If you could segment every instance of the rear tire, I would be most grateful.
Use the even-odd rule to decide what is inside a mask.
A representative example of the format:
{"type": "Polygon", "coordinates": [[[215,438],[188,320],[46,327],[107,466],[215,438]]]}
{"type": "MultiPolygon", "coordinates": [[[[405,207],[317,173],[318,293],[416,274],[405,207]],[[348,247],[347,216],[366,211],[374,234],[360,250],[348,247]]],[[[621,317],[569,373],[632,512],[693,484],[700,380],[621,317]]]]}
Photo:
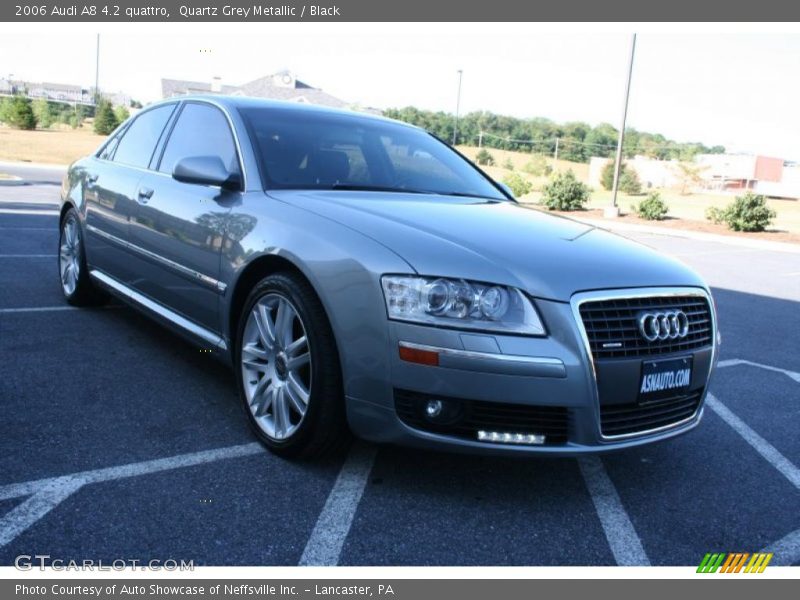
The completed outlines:
{"type": "Polygon", "coordinates": [[[249,294],[239,321],[234,354],[239,393],[248,421],[259,440],[271,451],[283,457],[314,458],[332,453],[347,442],[351,436],[346,423],[340,363],[333,333],[323,307],[311,286],[302,277],[290,272],[272,274],[259,282],[249,294]]]}
{"type": "Polygon", "coordinates": [[[60,226],[58,264],[62,293],[69,304],[76,306],[95,306],[106,302],[108,298],[106,294],[94,286],[91,280],[86,263],[85,250],[79,216],[75,208],[70,208],[62,220],[60,226]]]}

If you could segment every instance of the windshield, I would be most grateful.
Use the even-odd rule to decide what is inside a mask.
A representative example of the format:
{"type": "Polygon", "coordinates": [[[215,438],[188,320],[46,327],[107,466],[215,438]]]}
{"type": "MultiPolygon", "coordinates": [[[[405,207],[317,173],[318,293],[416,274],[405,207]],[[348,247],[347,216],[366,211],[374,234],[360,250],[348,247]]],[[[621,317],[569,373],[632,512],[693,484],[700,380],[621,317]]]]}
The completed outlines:
{"type": "Polygon", "coordinates": [[[473,196],[501,200],[508,200],[490,181],[463,158],[446,145],[424,131],[400,124],[355,115],[329,114],[271,107],[242,109],[241,113],[246,122],[266,180],[266,187],[272,189],[316,189],[367,190],[473,196]]]}

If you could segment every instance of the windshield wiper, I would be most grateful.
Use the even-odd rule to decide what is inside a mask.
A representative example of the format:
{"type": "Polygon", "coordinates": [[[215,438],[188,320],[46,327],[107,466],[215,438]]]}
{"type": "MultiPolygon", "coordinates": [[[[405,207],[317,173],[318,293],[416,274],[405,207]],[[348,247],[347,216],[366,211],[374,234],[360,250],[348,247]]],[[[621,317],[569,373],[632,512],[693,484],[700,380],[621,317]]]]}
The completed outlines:
{"type": "Polygon", "coordinates": [[[380,192],[403,193],[417,194],[430,193],[421,190],[409,189],[387,186],[371,185],[349,184],[336,183],[331,186],[331,190],[360,191],[373,191],[380,192]]]}
{"type": "Polygon", "coordinates": [[[477,194],[464,192],[453,191],[449,192],[433,192],[440,195],[449,196],[459,197],[476,198],[490,200],[497,202],[505,202],[510,201],[506,198],[500,198],[477,194]]]}

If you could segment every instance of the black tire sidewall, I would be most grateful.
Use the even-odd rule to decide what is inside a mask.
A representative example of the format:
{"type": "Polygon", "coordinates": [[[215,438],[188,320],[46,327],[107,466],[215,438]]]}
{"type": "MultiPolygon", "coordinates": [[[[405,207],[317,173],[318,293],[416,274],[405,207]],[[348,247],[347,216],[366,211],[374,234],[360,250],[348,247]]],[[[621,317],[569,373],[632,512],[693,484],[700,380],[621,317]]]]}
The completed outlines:
{"type": "Polygon", "coordinates": [[[234,347],[234,367],[241,404],[251,427],[259,439],[270,449],[281,455],[294,456],[302,452],[312,440],[319,427],[320,416],[326,403],[341,402],[341,376],[336,346],[331,344],[330,327],[311,287],[297,276],[290,273],[276,273],[263,279],[251,290],[239,319],[234,347]],[[250,409],[245,392],[241,363],[241,350],[244,331],[251,312],[257,301],[269,293],[278,294],[288,300],[296,311],[303,325],[308,340],[311,357],[311,382],[307,412],[295,433],[287,440],[276,440],[269,437],[259,426],[250,409]]]}
{"type": "Polygon", "coordinates": [[[85,253],[85,240],[84,233],[78,213],[74,208],[70,208],[66,213],[60,224],[59,229],[58,254],[57,262],[59,281],[61,287],[61,291],[68,303],[73,304],[77,304],[84,303],[91,291],[91,285],[88,272],[85,253]],[[79,240],[79,273],[75,289],[72,294],[68,294],[64,288],[61,276],[61,269],[60,265],[61,255],[61,248],[63,240],[65,226],[69,220],[74,220],[78,230],[79,240]]]}

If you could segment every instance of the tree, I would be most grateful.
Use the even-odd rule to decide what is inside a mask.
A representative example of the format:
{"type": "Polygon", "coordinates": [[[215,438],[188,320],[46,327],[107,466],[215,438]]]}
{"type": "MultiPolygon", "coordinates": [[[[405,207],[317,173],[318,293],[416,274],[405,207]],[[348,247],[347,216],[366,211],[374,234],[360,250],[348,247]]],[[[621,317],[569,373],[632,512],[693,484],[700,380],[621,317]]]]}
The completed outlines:
{"type": "Polygon", "coordinates": [[[6,111],[5,119],[8,124],[16,128],[26,130],[31,130],[35,129],[37,121],[32,108],[30,100],[21,96],[15,96],[11,101],[6,111]]]}
{"type": "Polygon", "coordinates": [[[630,195],[640,194],[642,189],[642,185],[636,172],[633,168],[627,168],[621,173],[619,184],[619,189],[624,193],[630,195]]]}
{"type": "MultiPolygon", "coordinates": [[[[637,194],[641,192],[642,185],[635,170],[623,162],[620,167],[619,184],[619,190],[627,194],[637,194]]],[[[615,163],[613,160],[609,160],[601,170],[600,183],[605,190],[611,190],[613,186],[615,163]]]]}
{"type": "Polygon", "coordinates": [[[111,104],[108,100],[102,99],[97,103],[94,121],[94,132],[100,135],[109,135],[119,124],[111,104]]]}
{"type": "Polygon", "coordinates": [[[693,163],[679,162],[673,170],[679,182],[680,195],[686,195],[691,193],[691,189],[698,186],[702,183],[702,173],[708,166],[700,165],[693,163]]]}
{"type": "Polygon", "coordinates": [[[86,109],[81,105],[76,105],[74,111],[70,116],[69,122],[70,126],[74,129],[80,128],[83,122],[86,117],[86,109]]]}
{"type": "Polygon", "coordinates": [[[48,102],[45,98],[38,98],[33,101],[31,107],[36,119],[37,125],[41,128],[49,128],[55,120],[55,116],[51,110],[50,104],[48,102]]]}
{"type": "Polygon", "coordinates": [[[478,165],[487,166],[495,166],[495,160],[493,156],[483,147],[476,155],[476,161],[478,165]]]}
{"type": "Polygon", "coordinates": [[[122,123],[123,122],[130,117],[130,111],[124,106],[120,105],[114,108],[114,114],[118,123],[122,123]]]}
{"type": "Polygon", "coordinates": [[[8,123],[10,118],[10,112],[12,101],[12,99],[8,97],[2,97],[0,100],[0,122],[8,123]]]}

